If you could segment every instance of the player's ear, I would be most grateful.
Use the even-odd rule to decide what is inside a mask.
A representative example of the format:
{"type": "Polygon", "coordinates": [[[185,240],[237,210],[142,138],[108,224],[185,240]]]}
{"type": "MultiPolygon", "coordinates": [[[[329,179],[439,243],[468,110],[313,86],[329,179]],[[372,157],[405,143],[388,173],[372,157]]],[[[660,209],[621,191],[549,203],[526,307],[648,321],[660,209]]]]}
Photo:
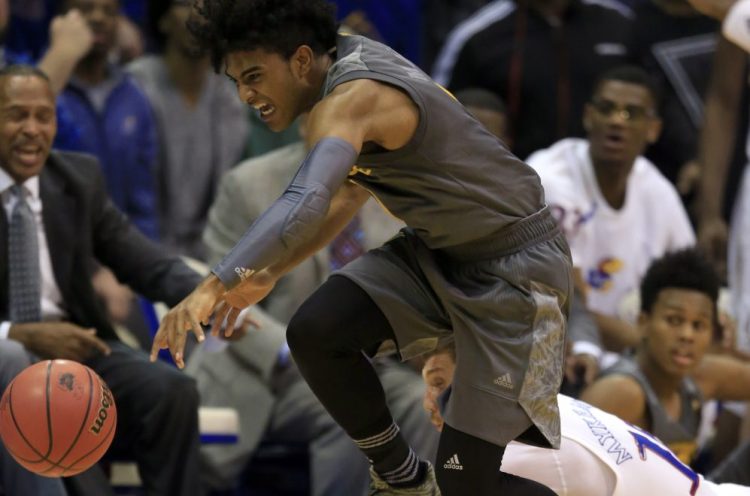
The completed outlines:
{"type": "Polygon", "coordinates": [[[642,311],[639,314],[637,321],[637,329],[640,339],[641,343],[647,341],[647,330],[649,318],[648,314],[642,311]]]}
{"type": "Polygon", "coordinates": [[[654,144],[658,139],[661,133],[663,125],[661,118],[651,118],[648,123],[647,135],[646,135],[648,144],[654,144]]]}
{"type": "Polygon", "coordinates": [[[290,59],[291,69],[294,75],[299,78],[305,77],[311,71],[315,55],[312,49],[306,45],[300,45],[292,55],[290,59]]]}

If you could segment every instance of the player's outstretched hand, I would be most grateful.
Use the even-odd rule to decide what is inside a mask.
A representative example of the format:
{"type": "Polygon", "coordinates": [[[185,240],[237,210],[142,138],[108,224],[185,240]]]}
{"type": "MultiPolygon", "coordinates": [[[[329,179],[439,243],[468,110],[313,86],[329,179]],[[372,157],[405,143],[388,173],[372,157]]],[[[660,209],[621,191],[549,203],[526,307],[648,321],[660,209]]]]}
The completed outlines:
{"type": "Polygon", "coordinates": [[[238,285],[225,293],[222,298],[221,302],[216,311],[215,318],[211,331],[213,335],[218,336],[223,328],[227,337],[231,336],[235,328],[236,321],[242,310],[259,302],[271,292],[275,285],[276,279],[265,271],[259,271],[243,281],[238,285]]]}
{"type": "Polygon", "coordinates": [[[193,330],[199,342],[205,339],[201,324],[207,324],[211,315],[222,300],[222,296],[225,292],[225,287],[215,275],[211,274],[198,285],[195,290],[167,313],[161,321],[160,326],[154,338],[151,353],[151,362],[156,360],[160,349],[169,349],[176,365],[180,368],[184,368],[184,350],[187,332],[193,330]]]}

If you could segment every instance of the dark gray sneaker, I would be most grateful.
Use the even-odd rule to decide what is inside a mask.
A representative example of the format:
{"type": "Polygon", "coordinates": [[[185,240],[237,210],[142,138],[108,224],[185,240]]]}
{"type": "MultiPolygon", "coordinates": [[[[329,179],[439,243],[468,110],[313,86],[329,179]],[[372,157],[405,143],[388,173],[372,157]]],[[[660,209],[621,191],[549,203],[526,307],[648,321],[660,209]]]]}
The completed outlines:
{"type": "Polygon", "coordinates": [[[395,488],[386,483],[370,466],[370,471],[371,481],[368,496],[441,496],[441,492],[437,485],[434,468],[428,461],[428,465],[424,482],[418,486],[406,488],[395,488]]]}

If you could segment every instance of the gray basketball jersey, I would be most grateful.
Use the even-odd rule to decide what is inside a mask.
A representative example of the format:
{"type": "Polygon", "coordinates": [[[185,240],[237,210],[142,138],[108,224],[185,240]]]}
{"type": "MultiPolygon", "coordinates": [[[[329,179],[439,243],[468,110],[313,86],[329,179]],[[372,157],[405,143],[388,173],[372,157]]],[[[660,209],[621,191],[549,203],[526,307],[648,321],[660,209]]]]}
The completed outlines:
{"type": "Polygon", "coordinates": [[[650,422],[650,433],[657,437],[674,451],[684,463],[690,463],[696,453],[697,447],[696,440],[701,420],[702,396],[697,386],[692,379],[686,377],[683,381],[680,388],[681,412],[679,420],[674,420],[668,415],[646,377],[633,359],[623,358],[603,372],[604,376],[612,374],[620,374],[629,376],[636,380],[642,388],[646,397],[646,407],[650,422]]]}
{"type": "Polygon", "coordinates": [[[489,132],[459,104],[449,92],[434,82],[416,66],[383,44],[358,36],[340,35],[337,44],[337,59],[328,72],[324,87],[324,95],[328,94],[338,85],[356,79],[377,80],[399,88],[409,95],[419,109],[420,118],[416,132],[408,144],[398,150],[390,151],[366,143],[349,178],[369,190],[392,214],[405,222],[432,249],[454,246],[491,236],[510,224],[536,213],[545,205],[540,179],[532,169],[510,153],[503,143],[489,132]]]}

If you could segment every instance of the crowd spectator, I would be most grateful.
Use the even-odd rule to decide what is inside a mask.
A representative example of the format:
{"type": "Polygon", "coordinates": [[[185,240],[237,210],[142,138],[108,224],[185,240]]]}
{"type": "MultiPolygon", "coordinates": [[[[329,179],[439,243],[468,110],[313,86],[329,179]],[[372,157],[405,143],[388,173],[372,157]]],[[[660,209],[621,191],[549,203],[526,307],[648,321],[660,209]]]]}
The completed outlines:
{"type": "Polygon", "coordinates": [[[432,71],[434,79],[454,92],[469,87],[481,87],[496,93],[507,103],[510,127],[509,132],[515,154],[524,157],[565,137],[583,135],[581,112],[590,95],[596,77],[605,70],[626,62],[632,55],[630,45],[633,13],[629,8],[615,1],[585,2],[581,0],[563,0],[552,2],[540,0],[494,0],[458,25],[448,37],[432,71]]]}
{"type": "Polygon", "coordinates": [[[201,238],[208,210],[212,202],[221,175],[240,160],[247,137],[249,108],[239,100],[233,87],[226,77],[213,73],[208,55],[198,49],[185,24],[191,8],[187,0],[163,0],[150,2],[151,23],[160,36],[161,54],[142,57],[128,65],[126,69],[142,87],[154,112],[159,143],[159,151],[155,169],[159,210],[160,241],[176,253],[204,260],[205,252],[201,238]]]}
{"type": "Polygon", "coordinates": [[[625,296],[637,289],[641,279],[652,260],[669,251],[693,244],[695,240],[686,212],[674,187],[653,164],[641,155],[648,144],[657,140],[662,124],[657,114],[658,97],[652,81],[642,68],[623,66],[604,73],[595,86],[589,102],[585,106],[583,120],[588,139],[568,138],[530,156],[528,162],[540,174],[546,199],[564,230],[571,248],[576,284],[586,300],[586,305],[595,317],[606,349],[618,352],[636,344],[639,338],[635,327],[619,318],[619,308],[625,296]]]}

